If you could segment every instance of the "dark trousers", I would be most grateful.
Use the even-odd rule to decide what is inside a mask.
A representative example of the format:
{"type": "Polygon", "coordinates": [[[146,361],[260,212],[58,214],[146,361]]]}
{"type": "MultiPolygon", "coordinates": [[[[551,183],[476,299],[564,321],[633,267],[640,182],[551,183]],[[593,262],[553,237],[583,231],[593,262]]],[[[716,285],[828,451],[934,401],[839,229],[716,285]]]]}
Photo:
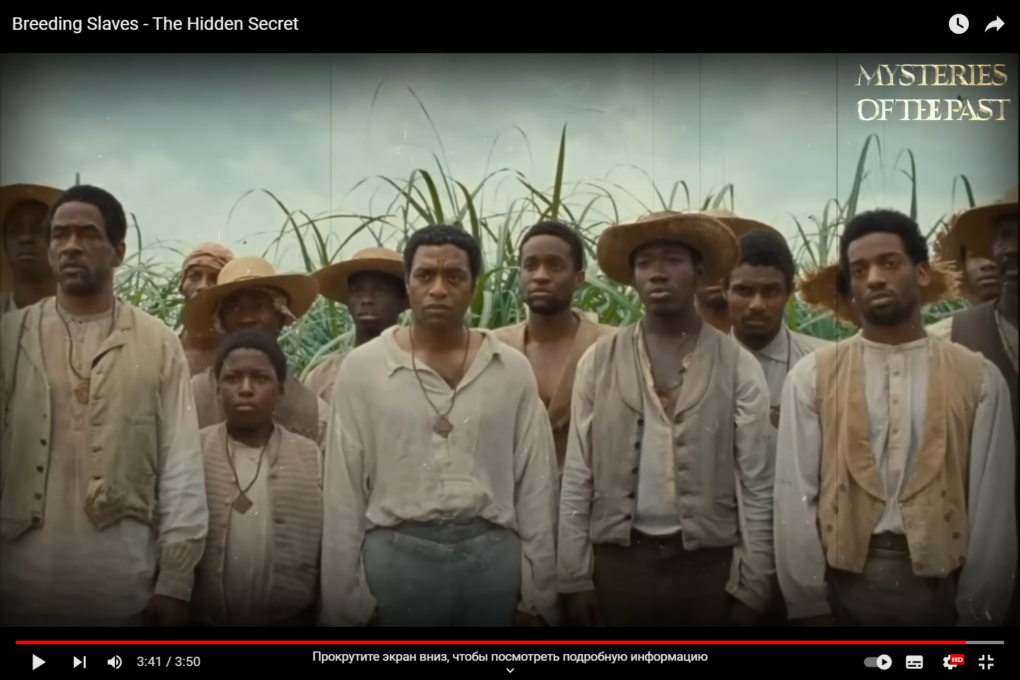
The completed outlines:
{"type": "Polygon", "coordinates": [[[605,624],[614,627],[725,627],[733,599],[725,591],[730,576],[733,548],[709,548],[691,551],[684,549],[680,535],[658,538],[632,532],[630,546],[607,544],[594,544],[594,584],[605,624]]]}
{"type": "Polygon", "coordinates": [[[956,575],[943,578],[921,577],[914,574],[905,537],[891,534],[881,534],[873,537],[863,572],[859,574],[829,568],[826,578],[830,607],[838,625],[852,627],[953,627],[957,622],[956,601],[956,575]]]}

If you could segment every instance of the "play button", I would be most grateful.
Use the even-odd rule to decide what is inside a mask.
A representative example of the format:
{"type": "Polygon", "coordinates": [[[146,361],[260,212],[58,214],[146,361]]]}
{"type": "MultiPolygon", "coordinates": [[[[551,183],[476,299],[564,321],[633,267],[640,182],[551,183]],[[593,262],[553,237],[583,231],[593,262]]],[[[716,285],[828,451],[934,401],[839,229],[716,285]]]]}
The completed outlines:
{"type": "Polygon", "coordinates": [[[892,664],[891,658],[887,655],[880,655],[877,660],[877,667],[882,670],[886,670],[890,668],[892,664]]]}
{"type": "Polygon", "coordinates": [[[34,655],[32,657],[32,670],[37,669],[46,662],[38,657],[39,656],[34,655]]]}

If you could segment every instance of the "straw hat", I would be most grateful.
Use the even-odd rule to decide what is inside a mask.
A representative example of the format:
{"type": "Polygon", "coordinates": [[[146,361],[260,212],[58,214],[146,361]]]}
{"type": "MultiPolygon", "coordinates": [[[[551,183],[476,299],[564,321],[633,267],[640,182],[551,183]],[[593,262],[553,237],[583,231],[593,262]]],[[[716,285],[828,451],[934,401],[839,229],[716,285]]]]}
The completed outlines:
{"type": "Polygon", "coordinates": [[[15,184],[0,187],[0,292],[8,292],[13,286],[12,274],[9,269],[6,254],[3,249],[2,236],[9,211],[16,205],[25,201],[38,201],[50,207],[62,194],[62,190],[46,186],[30,184],[15,184]]]}
{"type": "MultiPolygon", "coordinates": [[[[804,303],[814,310],[823,312],[846,324],[859,326],[859,316],[850,298],[839,294],[838,289],[839,269],[838,264],[832,264],[807,273],[800,277],[797,283],[797,290],[804,303]]],[[[960,295],[960,275],[951,261],[933,260],[930,264],[931,272],[929,284],[921,290],[921,305],[926,306],[940,302],[958,299],[960,295]]]]}
{"type": "Polygon", "coordinates": [[[181,323],[187,331],[199,334],[207,334],[215,331],[214,314],[219,302],[227,296],[239,290],[258,287],[270,287],[280,289],[288,299],[288,306],[294,317],[299,318],[309,310],[318,295],[318,285],[315,279],[305,274],[279,274],[270,262],[260,257],[246,256],[236,258],[227,263],[219,273],[217,285],[200,292],[184,305],[181,315],[181,323]]]}
{"type": "Polygon", "coordinates": [[[392,275],[403,282],[404,278],[403,257],[395,251],[384,248],[371,248],[357,252],[348,260],[332,264],[311,274],[318,282],[320,294],[326,298],[347,305],[349,300],[349,279],[352,274],[364,272],[375,272],[392,275]]]}
{"type": "Polygon", "coordinates": [[[697,211],[684,212],[661,211],[649,214],[633,222],[613,225],[603,231],[597,242],[597,258],[600,268],[610,279],[625,285],[633,285],[630,257],[635,250],[643,245],[658,241],[671,241],[687,245],[699,252],[703,258],[705,279],[710,281],[721,280],[733,269],[739,258],[739,247],[737,237],[723,222],[716,218],[697,211]]]}
{"type": "Polygon", "coordinates": [[[955,223],[961,213],[958,213],[936,234],[933,246],[933,254],[936,259],[957,263],[958,266],[962,265],[961,256],[961,247],[955,231],[955,223]]]}
{"type": "Polygon", "coordinates": [[[779,231],[773,227],[762,222],[753,219],[740,217],[731,211],[723,209],[711,209],[709,210],[698,211],[703,215],[713,217],[729,227],[739,241],[746,233],[757,231],[767,231],[772,233],[780,238],[785,239],[779,231]]]}
{"type": "Polygon", "coordinates": [[[1004,196],[1002,200],[993,204],[974,208],[962,212],[955,221],[953,231],[960,245],[965,248],[968,254],[987,259],[994,259],[992,245],[995,237],[994,230],[994,224],[999,218],[1010,215],[1017,216],[1018,208],[1018,188],[1013,186],[1004,196]]]}

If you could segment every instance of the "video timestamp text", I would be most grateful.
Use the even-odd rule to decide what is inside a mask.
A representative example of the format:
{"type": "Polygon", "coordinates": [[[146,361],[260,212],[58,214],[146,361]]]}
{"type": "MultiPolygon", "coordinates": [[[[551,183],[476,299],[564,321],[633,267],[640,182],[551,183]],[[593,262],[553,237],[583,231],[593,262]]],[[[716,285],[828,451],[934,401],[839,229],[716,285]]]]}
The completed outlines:
{"type": "Polygon", "coordinates": [[[169,656],[165,657],[157,656],[138,656],[136,666],[142,668],[149,667],[177,668],[200,667],[200,657],[196,656],[169,656]]]}

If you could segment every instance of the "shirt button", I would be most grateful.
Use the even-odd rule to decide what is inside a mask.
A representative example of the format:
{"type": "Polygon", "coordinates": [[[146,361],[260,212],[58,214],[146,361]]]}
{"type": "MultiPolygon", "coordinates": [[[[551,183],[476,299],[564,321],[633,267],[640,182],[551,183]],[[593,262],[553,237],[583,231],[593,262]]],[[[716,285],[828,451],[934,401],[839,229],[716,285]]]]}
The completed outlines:
{"type": "Polygon", "coordinates": [[[41,466],[37,466],[37,471],[41,473],[45,470],[44,466],[39,465],[41,466]]]}
{"type": "Polygon", "coordinates": [[[628,521],[632,520],[632,515],[628,513],[624,515],[624,519],[628,521]]]}
{"type": "Polygon", "coordinates": [[[682,414],[677,414],[674,418],[674,422],[675,424],[679,424],[682,422],[683,418],[682,414]]]}
{"type": "Polygon", "coordinates": [[[634,492],[631,492],[627,494],[627,498],[630,499],[634,499],[636,495],[634,492]]]}
{"type": "Polygon", "coordinates": [[[41,493],[35,493],[34,496],[36,500],[41,500],[43,497],[41,493]]]}
{"type": "Polygon", "coordinates": [[[634,447],[636,450],[640,450],[641,446],[641,442],[639,441],[637,442],[635,442],[634,447]]]}
{"type": "Polygon", "coordinates": [[[631,471],[632,474],[636,474],[639,472],[639,468],[638,467],[634,467],[631,471]]]}
{"type": "Polygon", "coordinates": [[[637,425],[639,426],[643,426],[645,421],[644,420],[643,418],[638,418],[637,421],[637,425]]]}

